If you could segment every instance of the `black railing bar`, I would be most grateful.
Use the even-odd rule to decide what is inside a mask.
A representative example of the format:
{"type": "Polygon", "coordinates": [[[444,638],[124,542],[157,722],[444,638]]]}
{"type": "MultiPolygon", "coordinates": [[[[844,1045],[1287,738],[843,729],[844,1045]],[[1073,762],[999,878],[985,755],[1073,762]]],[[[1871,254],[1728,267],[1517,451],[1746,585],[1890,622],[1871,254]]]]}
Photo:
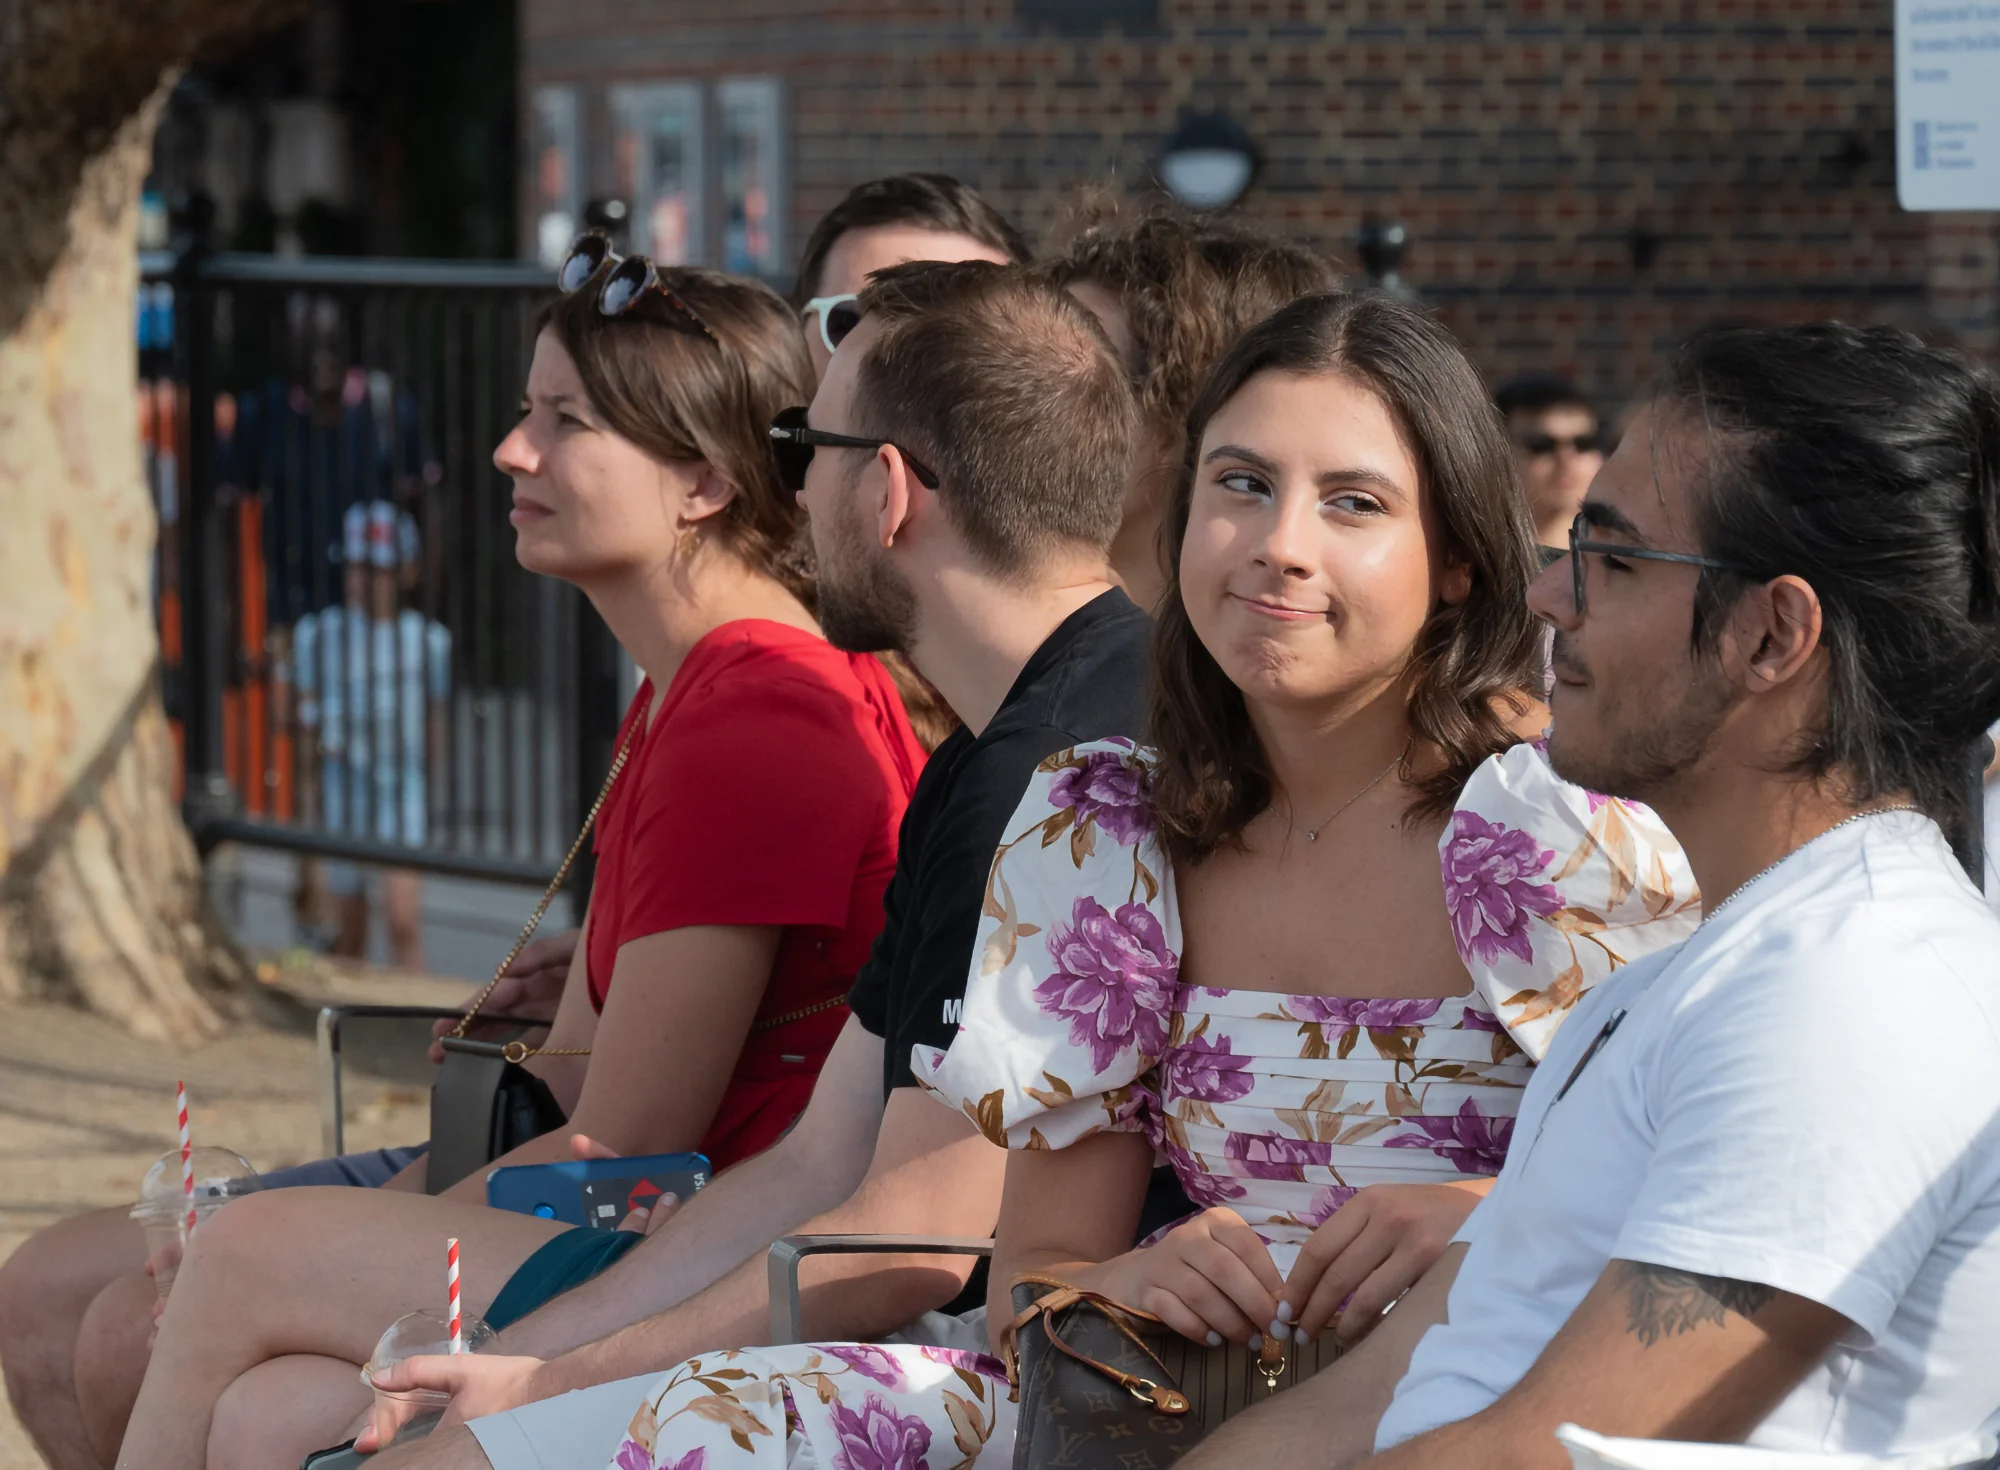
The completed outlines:
{"type": "Polygon", "coordinates": [[[491,413],[497,339],[490,312],[468,302],[468,373],[474,388],[470,401],[470,440],[466,462],[471,562],[477,574],[471,579],[472,611],[466,634],[472,655],[471,672],[479,693],[473,704],[475,743],[473,749],[474,787],[480,849],[506,851],[505,843],[494,841],[496,823],[505,824],[504,810],[495,811],[495,801],[504,809],[507,796],[503,774],[496,790],[490,755],[493,704],[506,684],[492,644],[495,593],[506,594],[493,577],[492,532],[479,491],[488,483],[481,469],[482,457],[490,455],[498,440],[492,434],[491,413]]]}
{"type": "Polygon", "coordinates": [[[553,878],[555,864],[476,855],[447,848],[424,847],[347,836],[247,818],[217,818],[203,822],[193,833],[198,847],[204,857],[223,843],[234,842],[247,846],[418,871],[443,876],[543,887],[553,878]]]}
{"type": "MultiPolygon", "coordinates": [[[[439,449],[442,477],[440,489],[444,510],[439,531],[455,556],[462,541],[466,496],[463,484],[464,434],[460,377],[462,356],[459,313],[453,301],[441,296],[436,303],[439,349],[436,401],[442,413],[439,449]]],[[[447,709],[446,783],[448,800],[445,822],[454,843],[460,840],[467,816],[462,801],[460,752],[464,704],[458,693],[472,685],[467,639],[465,577],[457,574],[446,581],[444,620],[454,633],[451,655],[451,693],[447,709]]]]}
{"type": "MultiPolygon", "coordinates": [[[[554,290],[554,274],[536,263],[481,260],[434,260],[376,257],[288,257],[242,252],[220,252],[202,257],[194,269],[202,281],[264,283],[287,285],[374,288],[432,288],[445,287],[554,290]]],[[[172,252],[148,251],[139,255],[140,276],[145,281],[171,278],[177,258],[172,252]]]]}

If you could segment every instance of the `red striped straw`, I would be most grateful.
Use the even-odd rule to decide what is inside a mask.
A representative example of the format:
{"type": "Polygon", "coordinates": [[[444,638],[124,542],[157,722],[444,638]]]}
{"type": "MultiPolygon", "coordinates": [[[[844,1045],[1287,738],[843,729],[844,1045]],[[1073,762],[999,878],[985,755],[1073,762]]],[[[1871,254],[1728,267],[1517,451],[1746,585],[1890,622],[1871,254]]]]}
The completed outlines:
{"type": "Polygon", "coordinates": [[[455,1355],[464,1352],[461,1325],[460,1284],[459,1269],[459,1242],[457,1238],[449,1238],[447,1244],[447,1284],[450,1352],[455,1355]]]}
{"type": "Polygon", "coordinates": [[[177,1081],[177,1103],[179,1142],[183,1175],[184,1195],[188,1208],[186,1227],[191,1234],[196,1224],[196,1213],[194,1205],[194,1182],[189,1115],[185,1083],[177,1081]]]}

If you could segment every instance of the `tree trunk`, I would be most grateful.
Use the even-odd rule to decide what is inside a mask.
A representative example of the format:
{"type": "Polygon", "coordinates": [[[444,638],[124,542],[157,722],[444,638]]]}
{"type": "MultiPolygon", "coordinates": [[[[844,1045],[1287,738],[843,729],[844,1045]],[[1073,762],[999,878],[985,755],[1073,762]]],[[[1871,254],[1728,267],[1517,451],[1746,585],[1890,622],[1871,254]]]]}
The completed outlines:
{"type": "Polygon", "coordinates": [[[117,1018],[141,1034],[188,1041],[218,1030],[244,968],[207,910],[197,856],[172,800],[175,753],[159,699],[151,566],[157,530],[138,440],[134,314],[137,203],[171,72],[198,52],[281,17],[281,0],[0,0],[0,236],[9,246],[0,256],[0,999],[58,997],[117,1018]]]}

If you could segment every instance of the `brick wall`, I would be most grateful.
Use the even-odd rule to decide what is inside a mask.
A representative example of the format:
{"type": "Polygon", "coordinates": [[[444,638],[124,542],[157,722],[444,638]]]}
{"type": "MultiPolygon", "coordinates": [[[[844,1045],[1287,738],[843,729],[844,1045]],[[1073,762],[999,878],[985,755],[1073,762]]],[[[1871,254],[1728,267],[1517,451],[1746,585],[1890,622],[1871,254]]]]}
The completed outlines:
{"type": "Polygon", "coordinates": [[[1267,163],[1242,207],[1248,217],[1349,259],[1356,230],[1368,216],[1403,219],[1412,234],[1405,275],[1443,314],[1489,374],[1540,365],[1572,372],[1614,404],[1643,382],[1660,346],[1710,316],[1883,320],[1947,332],[1977,351],[1996,350],[1994,217],[1906,215],[1894,201],[1891,7],[1879,0],[1274,0],[784,0],[702,0],[522,0],[524,83],[576,80],[589,95],[609,81],[764,73],[786,80],[794,247],[816,215],[859,179],[909,168],[941,169],[972,181],[1033,233],[1045,236],[1084,181],[1138,192],[1181,109],[1225,108],[1261,143],[1267,163]]]}

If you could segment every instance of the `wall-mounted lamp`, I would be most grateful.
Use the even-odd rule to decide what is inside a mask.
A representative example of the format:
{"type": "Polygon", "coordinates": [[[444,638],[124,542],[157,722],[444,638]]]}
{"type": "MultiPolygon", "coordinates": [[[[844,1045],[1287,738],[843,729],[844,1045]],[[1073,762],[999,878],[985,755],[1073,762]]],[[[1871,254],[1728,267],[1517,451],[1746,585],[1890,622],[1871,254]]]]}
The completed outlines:
{"type": "Polygon", "coordinates": [[[1406,224],[1397,220],[1371,219],[1364,221],[1356,236],[1356,249],[1371,287],[1398,295],[1414,295],[1401,277],[1400,268],[1408,247],[1409,236],[1406,224]]]}
{"type": "Polygon", "coordinates": [[[614,195],[590,199],[586,204],[583,213],[583,227],[587,230],[600,230],[609,235],[615,246],[622,251],[630,248],[630,209],[625,200],[614,195]]]}
{"type": "Polygon", "coordinates": [[[1252,184],[1262,158],[1250,135],[1224,112],[1185,115],[1168,140],[1156,168],[1159,180],[1176,201],[1196,212],[1223,209],[1237,202],[1252,184]]]}

